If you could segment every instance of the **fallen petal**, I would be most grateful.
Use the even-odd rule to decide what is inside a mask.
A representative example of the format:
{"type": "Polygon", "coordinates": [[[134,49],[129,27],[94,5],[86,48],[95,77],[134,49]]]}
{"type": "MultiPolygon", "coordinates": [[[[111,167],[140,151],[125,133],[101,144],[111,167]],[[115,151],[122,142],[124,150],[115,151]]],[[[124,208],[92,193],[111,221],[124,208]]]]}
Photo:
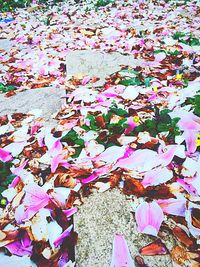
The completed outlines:
{"type": "Polygon", "coordinates": [[[139,250],[139,253],[144,256],[149,256],[160,255],[164,255],[169,254],[169,253],[166,247],[161,241],[162,240],[158,239],[157,240],[151,243],[146,246],[145,246],[139,250]]]}
{"type": "Polygon", "coordinates": [[[125,239],[122,234],[116,234],[113,243],[113,247],[112,258],[111,262],[110,267],[120,267],[124,266],[129,267],[134,267],[135,265],[133,260],[131,257],[126,240],[125,239]]]}
{"type": "Polygon", "coordinates": [[[139,205],[136,210],[135,215],[136,220],[138,227],[139,232],[152,235],[157,236],[159,230],[162,222],[164,218],[164,215],[162,210],[158,204],[154,201],[150,203],[144,202],[139,205]]]}
{"type": "Polygon", "coordinates": [[[0,148],[0,160],[4,162],[7,162],[12,160],[13,159],[11,154],[9,154],[11,153],[5,150],[0,148]]]}

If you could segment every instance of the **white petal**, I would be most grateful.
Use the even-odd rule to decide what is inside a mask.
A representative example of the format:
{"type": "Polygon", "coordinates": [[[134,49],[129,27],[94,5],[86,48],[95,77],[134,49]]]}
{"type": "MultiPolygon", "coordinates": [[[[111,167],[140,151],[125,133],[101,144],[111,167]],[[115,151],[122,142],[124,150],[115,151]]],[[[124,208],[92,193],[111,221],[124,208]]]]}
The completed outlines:
{"type": "Polygon", "coordinates": [[[138,87],[132,86],[127,86],[125,90],[121,96],[125,99],[129,100],[133,100],[136,99],[139,94],[138,90],[136,88],[138,87]]]}
{"type": "Polygon", "coordinates": [[[57,222],[53,221],[52,221],[48,224],[47,228],[48,226],[49,238],[49,242],[52,248],[54,248],[54,244],[53,244],[56,239],[62,234],[62,230],[63,231],[61,226],[60,225],[59,226],[57,222]]]}

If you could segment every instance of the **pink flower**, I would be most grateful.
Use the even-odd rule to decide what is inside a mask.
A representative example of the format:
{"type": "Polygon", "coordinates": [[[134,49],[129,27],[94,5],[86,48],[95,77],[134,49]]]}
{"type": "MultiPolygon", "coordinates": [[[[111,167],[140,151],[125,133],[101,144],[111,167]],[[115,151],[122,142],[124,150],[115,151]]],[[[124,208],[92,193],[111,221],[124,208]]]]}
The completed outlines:
{"type": "Polygon", "coordinates": [[[4,162],[7,162],[12,160],[13,159],[10,153],[11,152],[9,152],[5,150],[0,148],[0,160],[4,162]]]}
{"type": "Polygon", "coordinates": [[[133,260],[131,257],[126,240],[125,239],[122,234],[116,234],[113,243],[113,249],[112,258],[111,262],[110,267],[120,267],[124,266],[129,267],[134,267],[135,265],[133,260]]]}
{"type": "Polygon", "coordinates": [[[141,203],[137,208],[135,214],[136,221],[138,226],[138,231],[142,233],[149,234],[155,236],[157,236],[159,230],[162,222],[164,218],[164,215],[162,210],[160,206],[154,201],[150,203],[145,202],[141,203]]]}

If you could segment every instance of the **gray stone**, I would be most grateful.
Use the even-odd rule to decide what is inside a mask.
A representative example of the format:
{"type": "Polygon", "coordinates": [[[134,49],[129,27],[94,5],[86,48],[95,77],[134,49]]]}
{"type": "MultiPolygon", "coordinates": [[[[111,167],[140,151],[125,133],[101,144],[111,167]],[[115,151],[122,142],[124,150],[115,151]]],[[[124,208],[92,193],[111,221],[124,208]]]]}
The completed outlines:
{"type": "Polygon", "coordinates": [[[117,52],[107,53],[99,51],[85,50],[78,50],[69,52],[66,58],[67,74],[69,80],[72,76],[76,76],[80,74],[84,76],[97,77],[101,79],[94,85],[97,86],[102,86],[105,82],[105,78],[116,71],[120,70],[120,65],[138,66],[138,60],[133,58],[133,56],[129,55],[123,55],[117,52]]]}
{"type": "MultiPolygon", "coordinates": [[[[143,234],[138,233],[134,216],[131,212],[130,200],[127,200],[125,196],[117,189],[116,189],[102,193],[95,192],[86,199],[84,204],[80,207],[78,212],[74,217],[75,230],[79,233],[78,243],[76,249],[76,267],[86,267],[90,266],[95,267],[109,267],[111,261],[112,249],[112,242],[116,233],[122,233],[126,239],[133,259],[139,254],[139,249],[144,246],[152,242],[156,239],[143,234]]],[[[150,267],[163,267],[165,266],[172,267],[171,259],[169,255],[161,255],[163,256],[144,257],[146,264],[150,267]]],[[[166,243],[169,249],[170,249],[174,242],[170,234],[166,243]]]]}
{"type": "Polygon", "coordinates": [[[3,95],[5,94],[0,94],[0,115],[11,114],[15,112],[21,112],[26,113],[33,109],[41,109],[42,111],[42,117],[44,117],[48,126],[55,126],[57,123],[57,121],[52,119],[52,115],[60,110],[61,107],[64,100],[61,99],[61,95],[62,96],[64,91],[60,88],[46,87],[47,88],[42,88],[23,91],[24,92],[19,92],[14,96],[7,98],[3,95]]]}

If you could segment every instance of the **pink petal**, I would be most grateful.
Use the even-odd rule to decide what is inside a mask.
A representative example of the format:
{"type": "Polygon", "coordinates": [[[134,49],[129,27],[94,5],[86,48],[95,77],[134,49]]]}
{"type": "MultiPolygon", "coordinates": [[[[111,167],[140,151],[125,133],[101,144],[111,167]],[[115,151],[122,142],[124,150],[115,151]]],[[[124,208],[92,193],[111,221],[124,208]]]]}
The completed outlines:
{"type": "Polygon", "coordinates": [[[180,121],[179,120],[178,125],[182,130],[186,131],[184,130],[190,130],[199,131],[200,129],[200,124],[198,120],[200,119],[197,117],[198,118],[196,122],[195,120],[196,118],[194,114],[192,114],[188,113],[188,114],[184,116],[186,117],[182,117],[180,121]]]}
{"type": "Polygon", "coordinates": [[[73,227],[73,225],[69,226],[55,241],[54,242],[54,246],[57,247],[61,245],[65,238],[69,236],[73,227]]]}
{"type": "Polygon", "coordinates": [[[85,184],[93,181],[99,176],[94,172],[93,174],[92,174],[88,177],[81,180],[81,183],[85,184]]]}
{"type": "Polygon", "coordinates": [[[46,201],[48,204],[49,198],[48,193],[44,192],[43,188],[34,183],[32,183],[24,187],[25,192],[26,192],[25,196],[24,201],[23,203],[28,206],[36,205],[36,204],[41,202],[42,201],[46,201]]]}
{"type": "Polygon", "coordinates": [[[164,215],[162,210],[158,204],[154,201],[150,203],[144,202],[139,205],[136,210],[135,216],[138,227],[139,232],[148,234],[152,235],[157,236],[159,230],[162,222],[164,218],[164,215]]]}
{"type": "Polygon", "coordinates": [[[23,202],[23,204],[18,207],[15,212],[15,218],[18,223],[24,220],[32,218],[39,210],[45,207],[49,204],[50,199],[48,195],[48,194],[45,193],[41,187],[36,184],[32,183],[24,187],[25,192],[25,196],[23,202]]]}
{"type": "Polygon", "coordinates": [[[63,161],[63,156],[61,155],[57,155],[53,157],[51,163],[51,171],[53,174],[56,170],[59,164],[59,163],[63,161]]]}
{"type": "Polygon", "coordinates": [[[49,151],[49,153],[52,157],[57,155],[61,153],[62,151],[62,142],[61,144],[60,140],[56,140],[53,145],[49,151]]]}
{"type": "Polygon", "coordinates": [[[108,174],[110,172],[111,168],[111,166],[104,166],[98,169],[94,172],[90,176],[86,178],[81,180],[81,183],[84,184],[88,183],[95,180],[95,179],[101,175],[108,174]]]}
{"type": "Polygon", "coordinates": [[[18,240],[9,244],[5,246],[10,252],[11,253],[15,255],[22,256],[27,255],[31,256],[32,254],[32,250],[31,241],[29,237],[26,232],[24,232],[21,240],[18,240]]]}
{"type": "Polygon", "coordinates": [[[73,208],[67,210],[63,210],[63,213],[68,217],[72,216],[74,214],[78,211],[77,207],[73,208]]]}
{"type": "Polygon", "coordinates": [[[127,147],[123,147],[114,146],[110,147],[103,151],[101,154],[94,158],[95,161],[103,161],[107,163],[111,163],[115,162],[124,155],[126,148],[127,147]]]}
{"type": "Polygon", "coordinates": [[[165,167],[159,167],[145,173],[144,180],[143,178],[142,184],[145,188],[149,186],[158,185],[166,182],[173,178],[173,174],[171,170],[169,170],[165,167]]]}
{"type": "Polygon", "coordinates": [[[166,147],[167,151],[163,153],[160,153],[159,156],[161,162],[163,166],[166,166],[170,164],[175,154],[177,149],[177,145],[170,145],[166,147]]]}
{"type": "Polygon", "coordinates": [[[18,224],[20,224],[22,221],[23,220],[25,219],[25,214],[24,216],[25,209],[24,205],[20,205],[16,208],[15,213],[15,219],[18,224]]]}
{"type": "Polygon", "coordinates": [[[29,160],[25,160],[21,165],[20,163],[20,166],[16,168],[12,169],[12,173],[18,176],[20,176],[21,171],[23,170],[26,165],[28,161],[29,160]]]}
{"type": "Polygon", "coordinates": [[[184,199],[177,199],[169,198],[171,199],[167,199],[163,200],[164,199],[157,200],[157,202],[163,211],[165,213],[178,216],[185,216],[186,204],[186,200],[184,199]]]}
{"type": "Polygon", "coordinates": [[[186,143],[186,147],[189,154],[190,152],[190,154],[195,152],[197,148],[196,143],[197,136],[197,132],[195,131],[189,130],[185,130],[184,133],[185,141],[186,143]]]}
{"type": "Polygon", "coordinates": [[[11,187],[15,188],[21,180],[22,179],[18,176],[16,176],[13,180],[9,186],[9,188],[13,188],[11,187]]]}
{"type": "Polygon", "coordinates": [[[7,162],[12,160],[13,159],[11,154],[9,154],[11,153],[5,150],[0,148],[0,160],[4,162],[7,162]]]}
{"type": "Polygon", "coordinates": [[[134,267],[135,265],[133,260],[131,257],[126,240],[125,239],[122,234],[116,234],[113,243],[113,250],[111,263],[110,267],[134,267]]]}
{"type": "Polygon", "coordinates": [[[151,169],[160,165],[160,163],[158,159],[158,155],[157,152],[147,149],[138,149],[138,150],[132,153],[129,158],[122,159],[117,162],[115,166],[131,170],[138,170],[139,172],[143,172],[151,170],[151,169]]]}
{"type": "Polygon", "coordinates": [[[166,54],[163,52],[161,52],[155,55],[155,61],[158,61],[159,62],[166,58],[166,54]]]}
{"type": "Polygon", "coordinates": [[[83,78],[82,83],[83,86],[87,84],[90,80],[90,78],[91,77],[87,76],[83,78]]]}
{"type": "Polygon", "coordinates": [[[128,118],[128,122],[127,120],[128,126],[125,131],[125,135],[128,135],[134,128],[138,126],[135,122],[134,122],[132,117],[128,118]]]}

